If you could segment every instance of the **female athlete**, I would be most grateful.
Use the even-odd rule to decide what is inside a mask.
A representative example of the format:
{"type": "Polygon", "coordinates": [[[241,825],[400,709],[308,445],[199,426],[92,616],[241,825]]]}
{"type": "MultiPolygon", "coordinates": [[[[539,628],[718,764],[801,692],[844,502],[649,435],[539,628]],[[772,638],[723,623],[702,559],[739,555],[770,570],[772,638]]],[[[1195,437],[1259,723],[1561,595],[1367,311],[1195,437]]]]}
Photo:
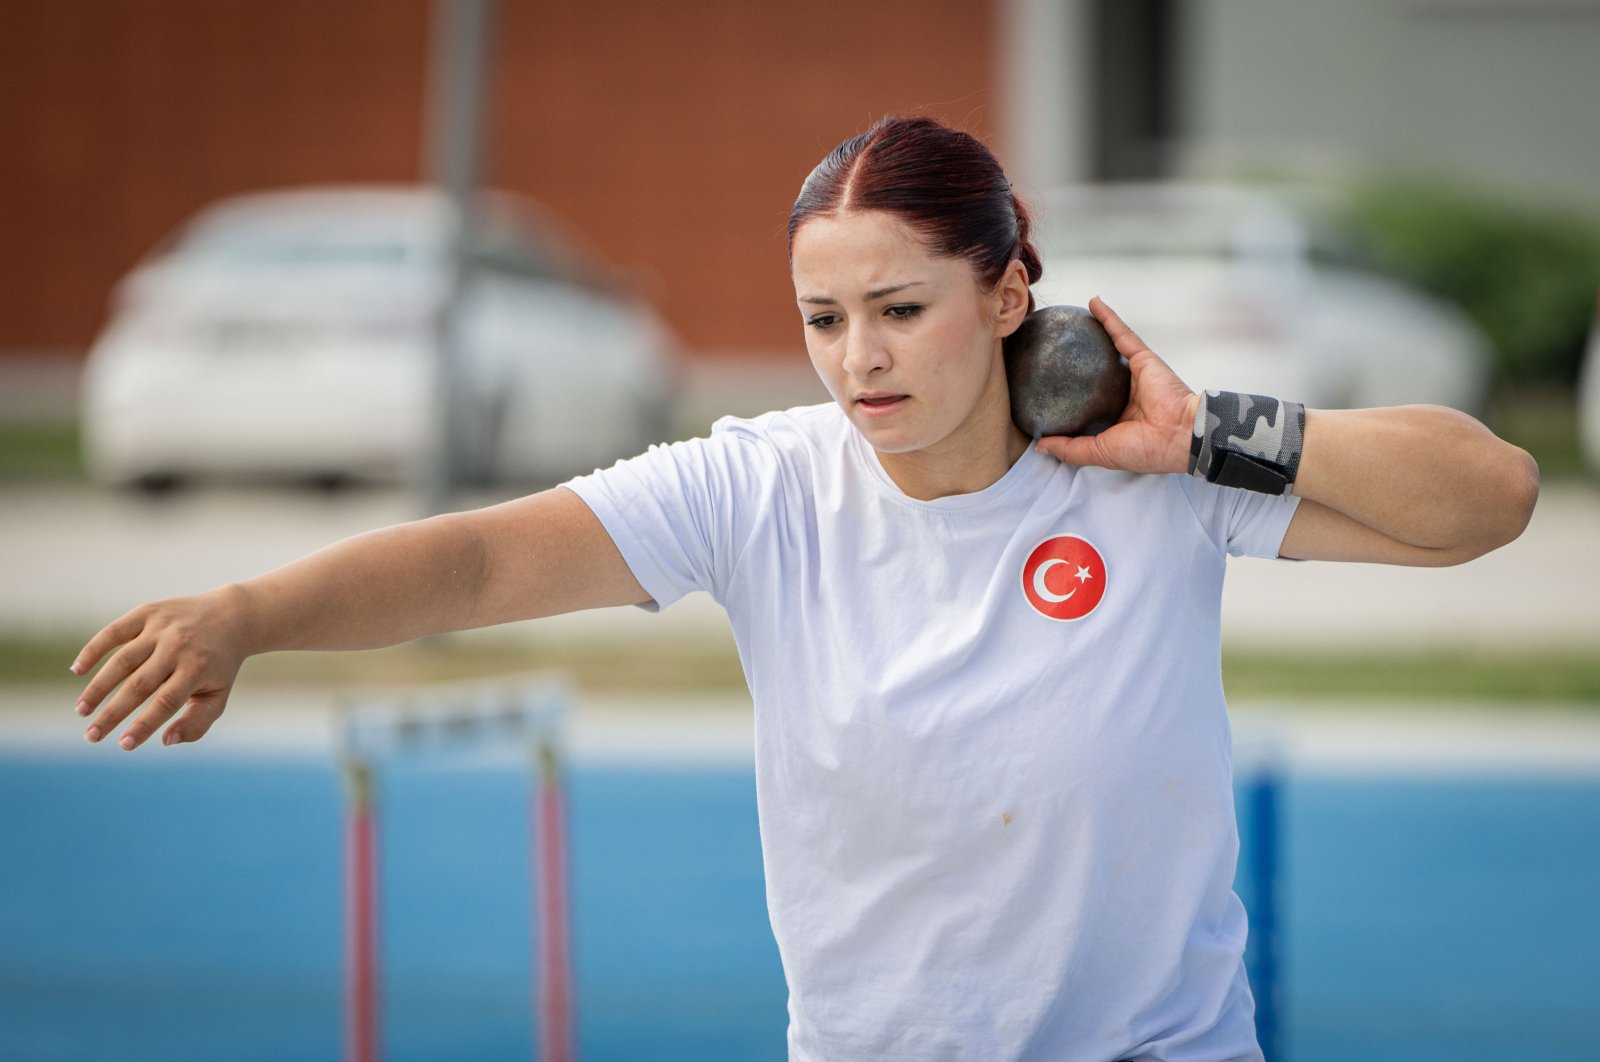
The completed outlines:
{"type": "Polygon", "coordinates": [[[252,580],[137,608],[95,635],[72,666],[81,675],[105,658],[77,706],[96,742],[122,728],[121,747],[198,741],[220,717],[243,659],[273,649],[368,649],[431,634],[610,605],[659,607],[701,589],[727,607],[754,701],[758,802],[769,911],[790,992],[788,1046],[794,1060],[942,1059],[1191,1060],[1260,1059],[1242,960],[1247,918],[1231,887],[1236,856],[1230,737],[1219,670],[1219,603],[1228,555],[1435,565],[1462,563],[1514,539],[1528,522],[1539,485],[1533,460],[1464,414],[1438,407],[1311,411],[1282,398],[1191,391],[1102,300],[1090,303],[1132,370],[1132,395],[1118,423],[1094,437],[1029,439],[1012,424],[1001,344],[1029,312],[1040,265],[1025,209],[982,144],[926,118],[889,117],[840,145],[806,178],[789,220],[791,274],[808,353],[834,402],[717,423],[709,437],[672,444],[521,500],[362,534],[252,580]]]}

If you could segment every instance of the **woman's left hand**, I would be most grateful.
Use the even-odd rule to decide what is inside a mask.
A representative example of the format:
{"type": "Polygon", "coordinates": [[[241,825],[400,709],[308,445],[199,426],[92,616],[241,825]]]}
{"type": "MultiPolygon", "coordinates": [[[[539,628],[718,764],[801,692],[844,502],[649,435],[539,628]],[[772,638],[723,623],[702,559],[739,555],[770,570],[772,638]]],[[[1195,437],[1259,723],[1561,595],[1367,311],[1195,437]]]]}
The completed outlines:
{"type": "MultiPolygon", "coordinates": [[[[1467,414],[1441,407],[1408,406],[1373,409],[1306,410],[1304,446],[1292,492],[1300,499],[1279,550],[1284,557],[1427,566],[1460,564],[1515,539],[1527,525],[1538,495],[1539,471],[1530,455],[1499,439],[1467,414]]],[[[1094,298],[1089,307],[1130,365],[1130,400],[1117,423],[1095,436],[1041,438],[1038,448],[1069,464],[1092,465],[1138,473],[1186,473],[1196,411],[1202,397],[1189,389],[1102,300],[1094,298]]]]}
{"type": "Polygon", "coordinates": [[[1187,387],[1173,372],[1104,301],[1095,296],[1088,307],[1112,339],[1119,353],[1128,361],[1131,377],[1129,401],[1119,420],[1103,432],[1089,436],[1057,436],[1040,439],[1037,448],[1071,465],[1091,465],[1138,473],[1184,473],[1188,468],[1190,443],[1199,396],[1187,387]]]}

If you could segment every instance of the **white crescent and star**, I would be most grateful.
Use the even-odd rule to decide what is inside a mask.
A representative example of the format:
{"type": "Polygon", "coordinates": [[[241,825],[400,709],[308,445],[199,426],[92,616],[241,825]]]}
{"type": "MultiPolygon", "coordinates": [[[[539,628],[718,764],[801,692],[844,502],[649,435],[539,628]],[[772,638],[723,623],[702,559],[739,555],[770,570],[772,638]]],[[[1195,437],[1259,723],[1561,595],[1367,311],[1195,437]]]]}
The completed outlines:
{"type": "MultiPolygon", "coordinates": [[[[1065,594],[1057,594],[1048,589],[1046,580],[1048,572],[1056,565],[1068,565],[1068,561],[1058,558],[1052,558],[1040,564],[1033,574],[1033,589],[1040,598],[1051,603],[1062,603],[1074,596],[1078,587],[1065,594]]],[[[1077,579],[1081,585],[1093,576],[1087,567],[1077,566],[1076,573],[1071,577],[1077,579]]]]}
{"type": "Polygon", "coordinates": [[[1036,545],[1022,565],[1019,589],[1030,607],[1046,619],[1068,622],[1080,620],[1096,611],[1104,598],[1110,576],[1104,558],[1093,544],[1081,536],[1063,533],[1045,539],[1036,545]],[[1056,591],[1049,583],[1058,565],[1065,570],[1055,578],[1056,591]]]}

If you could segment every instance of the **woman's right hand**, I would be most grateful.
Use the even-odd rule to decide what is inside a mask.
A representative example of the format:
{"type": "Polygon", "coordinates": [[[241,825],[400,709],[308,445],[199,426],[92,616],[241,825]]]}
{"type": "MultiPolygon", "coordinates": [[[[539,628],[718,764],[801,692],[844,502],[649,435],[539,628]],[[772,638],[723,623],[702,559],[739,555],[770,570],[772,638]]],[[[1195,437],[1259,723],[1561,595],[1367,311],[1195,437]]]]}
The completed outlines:
{"type": "Polygon", "coordinates": [[[163,745],[199,740],[220,716],[244,659],[248,656],[243,591],[235,585],[193,596],[166,600],[139,606],[102,629],[86,645],[70,667],[75,674],[84,675],[101,659],[111,655],[87,685],[76,709],[84,717],[97,711],[86,732],[88,742],[99,742],[144,704],[118,742],[126,751],[137,748],[176,715],[163,737],[163,745]]]}
{"type": "Polygon", "coordinates": [[[498,505],[382,528],[346,539],[256,578],[203,594],[142,605],[99,631],[71,666],[80,676],[109,655],[77,704],[80,716],[96,714],[85,736],[97,743],[144,705],[124,730],[119,745],[134,750],[165,725],[164,744],[195,741],[206,733],[222,712],[243,661],[252,654],[281,650],[369,649],[398,644],[421,636],[594,608],[640,603],[650,600],[598,518],[572,490],[555,488],[498,505]]]}

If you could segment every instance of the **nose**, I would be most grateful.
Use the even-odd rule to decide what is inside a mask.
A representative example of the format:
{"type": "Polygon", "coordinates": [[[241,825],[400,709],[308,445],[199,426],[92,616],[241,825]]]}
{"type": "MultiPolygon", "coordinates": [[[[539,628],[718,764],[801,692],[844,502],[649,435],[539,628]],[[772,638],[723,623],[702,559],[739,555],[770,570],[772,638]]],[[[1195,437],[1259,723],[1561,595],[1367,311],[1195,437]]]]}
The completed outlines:
{"type": "Polygon", "coordinates": [[[858,377],[866,377],[889,366],[890,361],[889,353],[880,333],[868,323],[853,324],[849,328],[845,338],[845,355],[841,366],[848,374],[858,377]]]}

